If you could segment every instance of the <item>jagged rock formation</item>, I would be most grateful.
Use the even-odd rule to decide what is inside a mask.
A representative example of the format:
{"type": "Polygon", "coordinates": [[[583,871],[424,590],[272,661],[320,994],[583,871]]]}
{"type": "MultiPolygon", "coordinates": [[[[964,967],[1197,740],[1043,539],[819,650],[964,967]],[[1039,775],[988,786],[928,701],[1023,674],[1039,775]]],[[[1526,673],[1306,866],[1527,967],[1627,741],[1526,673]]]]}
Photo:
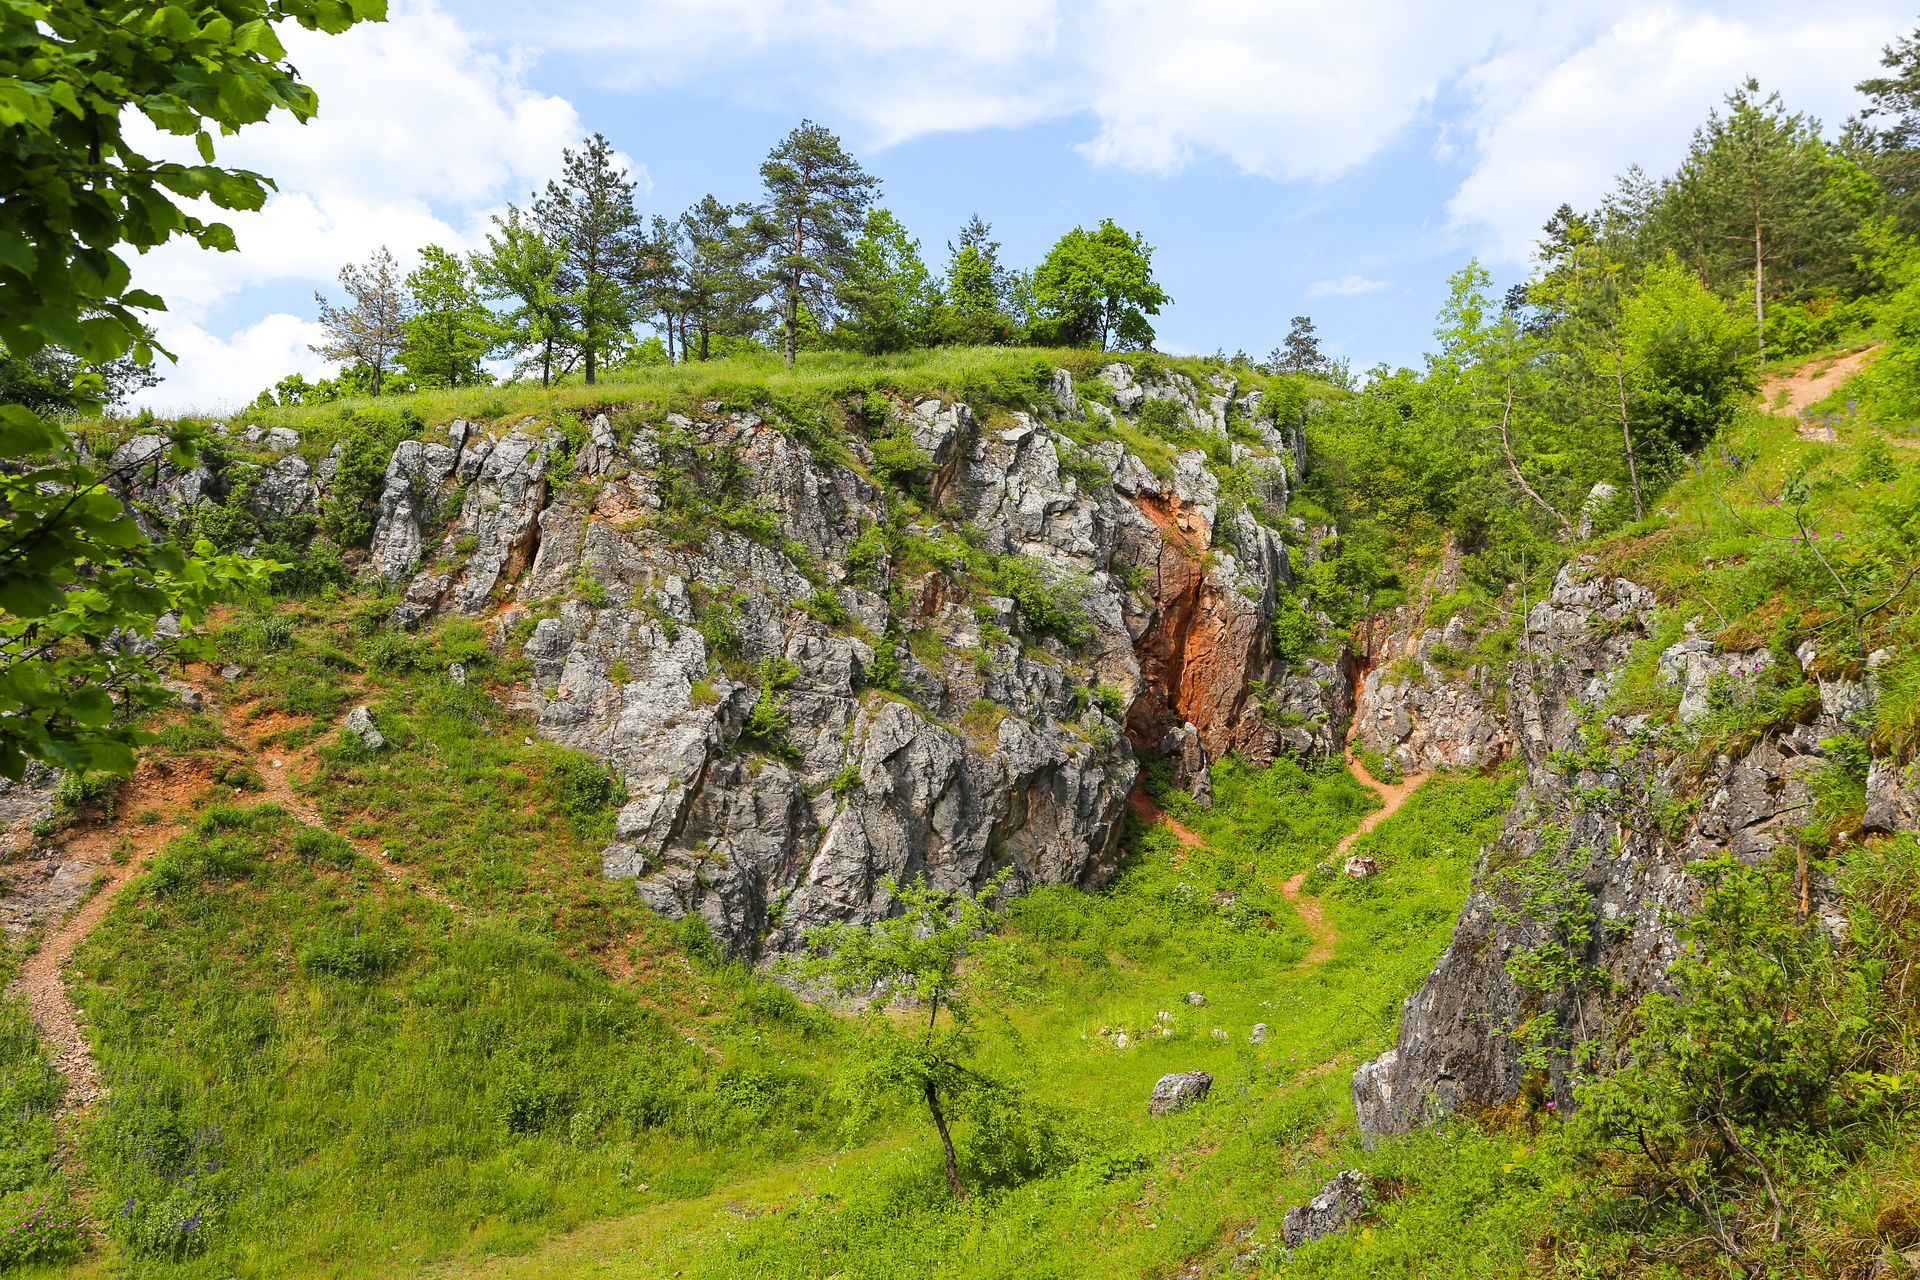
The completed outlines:
{"type": "MultiPolygon", "coordinates": [[[[1575,562],[1558,574],[1550,594],[1527,613],[1521,655],[1508,667],[1505,692],[1513,743],[1527,771],[1499,848],[1484,860],[1448,948],[1421,989],[1405,1003],[1397,1046],[1354,1073],[1353,1096],[1363,1136],[1397,1133],[1450,1110],[1499,1106],[1524,1093],[1564,1109],[1573,1103],[1572,1044],[1596,1041],[1619,1052],[1606,1030],[1647,992],[1662,988],[1677,945],[1673,924],[1697,906],[1697,883],[1684,872],[1688,863],[1725,852],[1753,863],[1771,854],[1812,805],[1809,773],[1824,761],[1823,741],[1845,730],[1870,702],[1859,681],[1817,680],[1820,704],[1803,722],[1766,732],[1749,746],[1703,759],[1682,747],[1678,729],[1650,724],[1646,716],[1607,717],[1617,748],[1596,751],[1582,736],[1589,708],[1604,708],[1627,651],[1648,634],[1656,603],[1652,592],[1630,581],[1591,574],[1591,566],[1575,562]],[[1585,890],[1579,931],[1528,900],[1526,883],[1502,869],[1531,861],[1585,890]],[[1516,982],[1509,961],[1540,949],[1567,948],[1587,980],[1543,992],[1516,982]],[[1527,1067],[1515,1032],[1533,1027],[1550,1063],[1544,1073],[1527,1067]]],[[[1757,654],[1718,654],[1690,636],[1666,650],[1659,667],[1680,699],[1682,727],[1714,682],[1753,681],[1766,664],[1757,654]]],[[[1822,912],[1822,885],[1802,883],[1803,901],[1822,912]]],[[[1818,654],[1804,647],[1799,657],[1811,680],[1818,654]]],[[[1905,822],[1890,804],[1884,821],[1905,822]]]]}
{"type": "MultiPolygon", "coordinates": [[[[458,421],[394,449],[379,490],[366,568],[403,591],[392,621],[411,628],[441,614],[486,618],[499,651],[525,652],[533,680],[518,696],[547,737],[607,760],[626,787],[605,872],[638,880],[644,900],[672,917],[698,913],[726,944],[748,955],[789,948],[815,923],[880,918],[891,908],[886,883],[922,875],[943,888],[976,888],[1007,867],[1023,882],[1097,884],[1111,872],[1140,754],[1166,754],[1182,780],[1205,794],[1207,763],[1232,750],[1261,763],[1283,752],[1331,754],[1347,711],[1344,673],[1329,663],[1290,669],[1272,659],[1272,611],[1291,578],[1284,507],[1302,455],[1297,431],[1225,376],[1208,386],[1113,365],[1083,389],[1062,369],[1035,404],[984,419],[964,402],[894,399],[861,436],[823,437],[815,426],[713,404],[694,414],[596,416],[580,425],[526,422],[501,432],[458,421]],[[1145,457],[1125,447],[1149,402],[1166,438],[1207,444],[1145,457]],[[994,595],[981,561],[1018,568],[1008,595],[994,595]],[[896,489],[903,455],[916,516],[896,489]]],[[[327,501],[338,452],[312,465],[285,439],[249,438],[253,454],[214,473],[171,471],[152,436],[135,438],[129,500],[164,522],[240,495],[264,522],[314,514],[327,501]]]]}

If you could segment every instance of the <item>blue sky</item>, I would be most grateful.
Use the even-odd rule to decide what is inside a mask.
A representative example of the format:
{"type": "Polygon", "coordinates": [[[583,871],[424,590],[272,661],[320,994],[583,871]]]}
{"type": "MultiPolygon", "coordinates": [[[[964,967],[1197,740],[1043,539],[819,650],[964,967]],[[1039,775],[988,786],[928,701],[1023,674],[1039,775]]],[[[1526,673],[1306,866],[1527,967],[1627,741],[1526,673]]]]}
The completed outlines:
{"type": "Polygon", "coordinates": [[[1524,276],[1535,231],[1561,200],[1589,208],[1627,164],[1669,169],[1710,106],[1749,73],[1833,127],[1858,106],[1851,84],[1874,71],[1880,47],[1920,22],[1911,10],[1867,0],[1831,14],[1801,2],[1433,5],[1430,0],[1355,0],[1339,5],[1222,0],[1173,5],[1136,0],[677,0],[393,0],[391,21],[330,38],[289,33],[293,59],[322,98],[315,123],[268,122],[223,143],[223,158],[274,175],[281,189],[262,213],[231,217],[242,251],[222,256],[173,245],[142,260],[137,274],[171,303],[160,336],[182,358],[144,402],[162,410],[231,408],[288,371],[320,375],[312,293],[330,288],[338,268],[386,243],[405,263],[426,243],[474,248],[492,215],[557,172],[561,148],[602,130],[642,180],[641,212],[672,215],[710,191],[729,201],[755,197],[759,159],[802,116],[833,127],[883,185],[882,200],[909,225],[936,271],[957,228],[974,211],[991,221],[1010,265],[1029,266],[1069,227],[1112,217],[1156,246],[1155,271],[1175,300],[1157,325],[1163,350],[1267,352],[1297,313],[1314,316],[1326,348],[1360,365],[1418,363],[1449,274],[1476,255],[1504,282],[1524,276]]]}

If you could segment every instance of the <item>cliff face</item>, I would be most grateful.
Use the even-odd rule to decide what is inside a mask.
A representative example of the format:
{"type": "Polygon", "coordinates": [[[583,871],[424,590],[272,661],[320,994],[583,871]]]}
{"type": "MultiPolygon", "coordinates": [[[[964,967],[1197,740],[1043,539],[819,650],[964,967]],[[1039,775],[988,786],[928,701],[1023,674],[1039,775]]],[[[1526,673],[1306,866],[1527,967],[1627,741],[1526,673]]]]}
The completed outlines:
{"type": "MultiPolygon", "coordinates": [[[[1656,601],[1648,589],[1574,563],[1526,616],[1520,655],[1504,670],[1506,713],[1491,736],[1468,716],[1455,737],[1429,734],[1418,751],[1424,762],[1467,761],[1488,742],[1509,736],[1526,772],[1499,849],[1487,852],[1448,948],[1421,989],[1405,1003],[1397,1046],[1354,1073],[1353,1096],[1363,1135],[1401,1132],[1446,1111],[1499,1106],[1522,1094],[1572,1104],[1574,1046],[1603,1047],[1593,1066],[1604,1070],[1620,1041],[1610,1033],[1645,993],[1662,988],[1677,945],[1675,926],[1697,906],[1697,883],[1685,873],[1688,863],[1725,853],[1753,863],[1770,856],[1812,809],[1811,774],[1826,763],[1824,741],[1853,727],[1871,700],[1859,681],[1815,679],[1816,654],[1808,647],[1798,656],[1819,699],[1796,722],[1778,725],[1703,757],[1687,734],[1707,713],[1716,688],[1739,692],[1774,660],[1767,652],[1729,654],[1688,635],[1660,655],[1659,676],[1679,698],[1676,724],[1603,714],[1629,650],[1649,633],[1656,601]],[[1531,956],[1559,956],[1578,977],[1548,988],[1518,980],[1531,956]],[[1544,886],[1572,890],[1550,905],[1544,886]],[[1532,1066],[1522,1053],[1528,1042],[1536,1047],[1532,1066]]],[[[1881,811],[1868,816],[1884,830],[1913,825],[1912,792],[1906,781],[1877,765],[1881,811]]],[[[1404,706],[1386,681],[1362,689],[1361,725],[1391,723],[1404,706]]],[[[1801,885],[1802,902],[1832,930],[1844,924],[1823,914],[1827,897],[1817,876],[1801,885]]],[[[1463,692],[1440,683],[1440,705],[1463,692]]]]}
{"type": "MultiPolygon", "coordinates": [[[[1280,533],[1298,442],[1275,424],[1259,393],[1111,366],[1086,395],[1063,370],[1033,405],[983,421],[965,402],[892,398],[864,433],[825,439],[785,421],[711,404],[695,415],[598,415],[567,433],[533,421],[496,433],[462,421],[398,445],[386,470],[366,567],[402,591],[393,622],[414,627],[439,614],[486,618],[500,652],[524,652],[532,679],[513,695],[550,738],[607,760],[628,794],[603,863],[666,915],[700,914],[719,937],[746,955],[792,947],[812,924],[880,918],[891,909],[885,882],[923,875],[942,888],[974,888],[1008,866],[1026,882],[1097,884],[1111,872],[1140,756],[1165,753],[1185,782],[1204,794],[1207,762],[1232,749],[1258,761],[1282,752],[1331,752],[1346,705],[1335,668],[1286,669],[1271,659],[1273,603],[1291,575],[1280,533]],[[1145,458],[1127,447],[1148,403],[1160,437],[1206,444],[1145,458]]],[[[292,440],[248,442],[287,455],[213,473],[172,473],[157,460],[128,496],[164,522],[240,493],[277,519],[321,508],[339,453],[308,463],[292,440]]]]}

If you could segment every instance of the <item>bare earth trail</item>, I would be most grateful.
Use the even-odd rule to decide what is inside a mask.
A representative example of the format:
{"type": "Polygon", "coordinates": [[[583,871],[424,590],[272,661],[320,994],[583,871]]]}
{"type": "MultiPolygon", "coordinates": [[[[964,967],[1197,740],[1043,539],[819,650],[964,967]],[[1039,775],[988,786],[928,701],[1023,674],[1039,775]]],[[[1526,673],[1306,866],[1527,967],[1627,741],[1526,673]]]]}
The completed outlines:
{"type": "MultiPolygon", "coordinates": [[[[48,1043],[54,1064],[69,1083],[60,1106],[61,1114],[89,1107],[105,1093],[76,1009],[66,989],[65,968],[79,947],[104,917],[121,889],[145,868],[149,859],[179,828],[169,820],[143,825],[124,818],[73,834],[66,850],[78,860],[98,863],[99,886],[73,910],[47,926],[35,951],[27,957],[8,993],[23,1000],[48,1043]]],[[[275,758],[228,709],[217,707],[209,696],[208,707],[215,709],[228,733],[257,764],[265,800],[279,805],[303,824],[326,830],[333,830],[320,813],[296,791],[291,776],[293,759],[275,758]]],[[[117,807],[124,813],[153,807],[148,800],[163,800],[166,820],[187,813],[192,796],[177,786],[169,790],[142,769],[129,784],[117,807]]],[[[335,832],[362,852],[390,879],[464,917],[466,907],[391,862],[374,843],[335,832]]],[[[204,777],[189,788],[196,793],[205,783],[204,777]]]]}
{"type": "MultiPolygon", "coordinates": [[[[1350,736],[1344,747],[1345,760],[1354,774],[1381,796],[1382,806],[1366,815],[1357,827],[1334,846],[1330,860],[1337,866],[1359,839],[1397,812],[1429,775],[1424,772],[1410,774],[1395,784],[1376,779],[1353,751],[1350,736]]],[[[1321,965],[1333,957],[1338,943],[1338,934],[1316,898],[1304,895],[1302,891],[1308,872],[1301,871],[1279,885],[1282,893],[1298,914],[1311,937],[1311,947],[1300,963],[1309,967],[1321,965]]],[[[1144,821],[1164,825],[1184,848],[1203,847],[1205,839],[1161,809],[1140,786],[1129,797],[1130,808],[1144,821]]]]}
{"type": "MultiPolygon", "coordinates": [[[[1877,344],[1825,363],[1815,362],[1767,379],[1760,391],[1762,405],[1770,411],[1797,418],[1814,404],[1832,394],[1843,381],[1857,373],[1878,354],[1881,345],[1877,344]],[[1776,403],[1784,392],[1785,402],[1776,403]]],[[[1803,427],[1803,434],[1820,429],[1803,427]]]]}

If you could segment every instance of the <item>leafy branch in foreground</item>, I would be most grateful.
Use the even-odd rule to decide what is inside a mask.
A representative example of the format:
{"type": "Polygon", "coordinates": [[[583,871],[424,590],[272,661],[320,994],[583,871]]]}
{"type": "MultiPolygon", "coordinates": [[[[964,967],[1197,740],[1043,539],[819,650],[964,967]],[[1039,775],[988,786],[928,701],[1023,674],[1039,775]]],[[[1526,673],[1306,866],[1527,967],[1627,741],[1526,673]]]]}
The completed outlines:
{"type": "MultiPolygon", "coordinates": [[[[211,603],[261,584],[278,565],[234,555],[217,555],[205,540],[188,550],[148,538],[108,486],[156,459],[130,460],[102,474],[63,431],[30,415],[0,420],[0,581],[0,776],[18,780],[31,758],[72,770],[131,771],[134,734],[123,722],[130,713],[168,699],[160,680],[170,659],[200,655],[203,643],[189,633],[211,603]]],[[[183,437],[172,445],[170,462],[191,465],[192,443],[183,437]]]]}

